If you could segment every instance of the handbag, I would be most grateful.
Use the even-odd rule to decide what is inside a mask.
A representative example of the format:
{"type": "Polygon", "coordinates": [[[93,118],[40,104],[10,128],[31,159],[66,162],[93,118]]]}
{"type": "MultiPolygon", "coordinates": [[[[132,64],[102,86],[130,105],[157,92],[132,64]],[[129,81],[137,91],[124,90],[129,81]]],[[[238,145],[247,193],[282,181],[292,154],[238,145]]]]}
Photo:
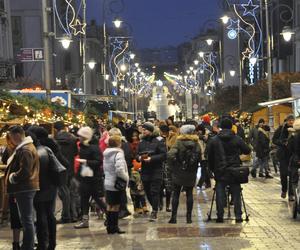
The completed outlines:
{"type": "Polygon", "coordinates": [[[55,186],[62,186],[66,185],[67,181],[67,171],[66,169],[60,162],[54,154],[52,150],[50,148],[46,147],[45,147],[48,153],[49,159],[49,173],[51,181],[55,186]]]}
{"type": "MultiPolygon", "coordinates": [[[[126,190],[127,185],[127,181],[119,177],[117,177],[115,183],[114,187],[119,191],[122,191],[126,190]]],[[[116,152],[114,159],[114,166],[116,163],[116,158],[117,154],[116,152]]]]}
{"type": "Polygon", "coordinates": [[[127,181],[126,181],[119,177],[117,177],[116,180],[114,187],[119,191],[123,191],[126,190],[127,185],[127,181]]]}

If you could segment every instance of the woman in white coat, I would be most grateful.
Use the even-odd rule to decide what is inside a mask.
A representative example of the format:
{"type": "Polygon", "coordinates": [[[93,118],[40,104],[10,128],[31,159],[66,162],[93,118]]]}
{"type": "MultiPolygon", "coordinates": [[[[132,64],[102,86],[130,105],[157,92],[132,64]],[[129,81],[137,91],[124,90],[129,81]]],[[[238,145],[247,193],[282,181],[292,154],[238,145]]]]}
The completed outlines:
{"type": "Polygon", "coordinates": [[[123,150],[121,148],[122,144],[122,140],[120,136],[110,136],[108,143],[108,148],[104,150],[103,157],[104,155],[103,165],[105,177],[104,184],[106,192],[107,212],[107,221],[106,225],[108,234],[112,234],[119,233],[117,234],[126,233],[123,231],[121,231],[118,225],[118,214],[120,206],[121,200],[122,191],[116,190],[115,185],[116,181],[118,177],[128,183],[129,179],[126,161],[123,150]]]}

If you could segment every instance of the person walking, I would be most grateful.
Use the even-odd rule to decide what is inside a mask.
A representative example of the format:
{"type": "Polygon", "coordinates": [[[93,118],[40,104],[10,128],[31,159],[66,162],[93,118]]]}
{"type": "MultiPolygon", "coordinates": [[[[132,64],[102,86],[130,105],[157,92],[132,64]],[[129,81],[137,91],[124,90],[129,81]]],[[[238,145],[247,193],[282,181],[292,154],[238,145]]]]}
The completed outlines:
{"type": "Polygon", "coordinates": [[[102,184],[101,171],[100,171],[102,164],[102,155],[99,150],[99,145],[91,144],[90,142],[93,136],[93,130],[89,127],[81,127],[77,133],[80,139],[79,150],[79,157],[77,160],[80,164],[78,172],[78,177],[80,184],[81,208],[83,214],[82,219],[80,223],[74,226],[76,229],[89,228],[89,216],[90,198],[92,197],[97,204],[102,210],[106,211],[106,204],[101,200],[102,184]]]}
{"type": "Polygon", "coordinates": [[[67,178],[67,184],[59,187],[58,192],[60,198],[62,202],[62,208],[61,219],[57,222],[62,224],[67,223],[76,222],[78,218],[78,213],[76,205],[78,198],[77,198],[79,194],[76,194],[76,190],[78,190],[78,186],[79,184],[75,177],[74,172],[74,157],[78,154],[77,143],[77,139],[75,136],[68,132],[64,122],[59,121],[54,124],[54,126],[56,133],[54,138],[59,145],[62,152],[64,152],[65,157],[69,164],[67,170],[68,174],[67,178]]]}
{"type": "Polygon", "coordinates": [[[34,206],[36,213],[36,231],[38,243],[36,250],[54,250],[56,246],[56,225],[55,210],[57,191],[57,187],[53,184],[53,180],[51,180],[50,169],[50,160],[47,148],[41,144],[39,140],[37,139],[36,134],[47,133],[45,129],[41,127],[34,126],[29,128],[26,132],[32,137],[33,141],[38,153],[40,165],[39,179],[40,181],[40,190],[36,194],[34,198],[34,206]]]}
{"type": "Polygon", "coordinates": [[[34,197],[39,188],[39,157],[36,149],[30,136],[25,137],[25,132],[22,127],[17,125],[9,129],[9,136],[13,145],[16,147],[14,151],[7,161],[6,181],[8,194],[13,194],[16,199],[20,215],[23,228],[23,241],[21,249],[32,250],[34,249],[34,238],[35,232],[34,225],[33,212],[34,208],[33,203],[34,197]]]}
{"type": "Polygon", "coordinates": [[[220,125],[221,129],[220,133],[212,138],[209,142],[207,146],[208,157],[208,161],[209,167],[214,174],[216,182],[216,195],[217,217],[217,223],[223,223],[224,210],[224,206],[226,198],[226,187],[229,186],[230,192],[232,196],[234,205],[234,210],[236,223],[240,223],[244,220],[242,219],[241,200],[241,185],[238,183],[232,183],[232,180],[228,178],[228,172],[230,168],[236,168],[241,166],[240,157],[241,154],[249,154],[251,150],[248,145],[244,142],[242,138],[234,134],[232,130],[232,121],[227,118],[223,118],[220,125]]]}
{"type": "Polygon", "coordinates": [[[107,217],[106,226],[108,234],[114,234],[116,233],[121,234],[126,232],[121,231],[118,225],[119,215],[119,210],[121,202],[122,191],[114,188],[118,177],[128,183],[129,179],[128,171],[126,162],[123,150],[121,148],[122,144],[122,140],[120,136],[115,135],[109,137],[108,144],[108,148],[103,152],[104,158],[103,165],[105,177],[104,184],[106,191],[107,213],[107,217]]]}
{"type": "Polygon", "coordinates": [[[152,208],[152,211],[150,217],[150,221],[152,222],[157,220],[157,216],[159,205],[160,193],[162,181],[162,165],[166,157],[166,147],[164,142],[162,138],[158,134],[154,133],[155,126],[150,122],[145,122],[142,126],[142,138],[139,144],[137,152],[138,155],[137,160],[142,163],[141,176],[147,198],[152,208]]]}
{"type": "Polygon", "coordinates": [[[293,127],[293,122],[294,124],[295,119],[293,115],[289,115],[285,120],[285,121],[282,125],[277,128],[273,136],[272,142],[277,146],[278,146],[277,155],[278,159],[280,163],[280,169],[281,191],[281,198],[285,199],[286,197],[287,191],[290,198],[294,197],[293,196],[292,184],[289,180],[289,172],[288,168],[290,159],[290,154],[289,154],[287,146],[289,137],[289,133],[288,129],[293,127]]]}
{"type": "Polygon", "coordinates": [[[256,174],[258,167],[261,174],[262,171],[263,173],[263,169],[260,163],[256,154],[256,149],[258,137],[259,128],[262,128],[265,124],[265,122],[263,118],[259,119],[258,124],[251,129],[248,138],[253,150],[253,165],[250,173],[253,178],[256,178],[256,174]]]}
{"type": "Polygon", "coordinates": [[[270,141],[269,137],[270,127],[267,125],[262,126],[264,127],[260,127],[259,126],[258,131],[256,146],[256,155],[258,159],[258,163],[260,167],[259,177],[272,178],[273,178],[269,173],[269,161],[270,145],[270,141]],[[263,169],[264,171],[266,173],[263,173],[263,169]]]}
{"type": "Polygon", "coordinates": [[[172,177],[173,188],[172,207],[172,214],[169,223],[177,224],[177,212],[181,190],[184,189],[186,193],[186,223],[192,223],[193,194],[193,187],[195,186],[198,166],[200,162],[201,158],[201,152],[198,135],[194,134],[195,130],[195,125],[183,125],[180,129],[180,134],[177,138],[175,145],[169,150],[167,157],[172,177]]]}

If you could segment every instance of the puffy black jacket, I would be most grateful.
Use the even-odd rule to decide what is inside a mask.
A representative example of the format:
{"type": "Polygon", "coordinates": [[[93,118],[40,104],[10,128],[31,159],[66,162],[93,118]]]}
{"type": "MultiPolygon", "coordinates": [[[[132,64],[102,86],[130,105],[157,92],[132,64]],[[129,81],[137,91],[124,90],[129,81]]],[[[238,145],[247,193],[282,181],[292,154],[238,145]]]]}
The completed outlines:
{"type": "Polygon", "coordinates": [[[278,145],[277,156],[279,160],[284,159],[288,159],[289,155],[287,144],[289,135],[288,128],[286,124],[282,125],[284,126],[279,126],[276,130],[273,136],[272,141],[277,147],[278,145]]]}
{"type": "Polygon", "coordinates": [[[270,140],[262,128],[259,128],[258,130],[258,134],[256,144],[256,156],[261,159],[267,157],[268,157],[270,150],[270,140]]]}
{"type": "Polygon", "coordinates": [[[85,145],[81,143],[80,143],[79,147],[80,145],[79,155],[80,159],[86,159],[87,161],[87,166],[88,166],[92,169],[94,173],[94,177],[81,177],[80,175],[81,169],[81,165],[78,172],[79,174],[79,179],[82,181],[87,182],[92,181],[96,179],[101,179],[101,170],[103,158],[102,154],[99,150],[99,149],[98,145],[91,144],[89,145],[85,145]]]}
{"type": "Polygon", "coordinates": [[[219,134],[211,139],[207,145],[208,159],[209,168],[211,169],[215,176],[215,180],[225,181],[226,168],[233,167],[239,167],[241,163],[240,158],[240,154],[250,154],[251,150],[249,146],[243,141],[241,137],[235,135],[233,131],[229,129],[223,129],[219,134]]]}
{"type": "Polygon", "coordinates": [[[164,141],[162,137],[157,137],[155,135],[144,137],[143,137],[138,146],[137,153],[138,157],[140,154],[144,152],[148,152],[151,158],[150,162],[146,162],[142,161],[142,165],[141,176],[143,181],[154,179],[161,179],[162,177],[162,170],[163,162],[165,161],[166,157],[166,146],[164,141]]]}
{"type": "Polygon", "coordinates": [[[175,144],[170,150],[167,155],[168,165],[171,172],[172,178],[172,182],[177,185],[181,186],[192,187],[195,185],[197,174],[198,164],[201,159],[201,151],[198,136],[196,135],[182,135],[178,136],[175,144]],[[182,159],[184,159],[184,155],[189,155],[187,154],[192,153],[195,161],[193,165],[189,165],[186,169],[183,169],[182,163],[182,159]]]}
{"type": "Polygon", "coordinates": [[[61,131],[60,133],[59,131],[55,137],[56,142],[59,144],[61,151],[65,157],[69,164],[68,171],[69,176],[74,176],[74,159],[77,154],[78,154],[77,143],[77,138],[70,133],[65,131],[61,131]]]}
{"type": "Polygon", "coordinates": [[[57,188],[53,185],[50,178],[49,177],[49,156],[47,151],[45,147],[41,145],[37,145],[37,152],[39,157],[40,165],[39,177],[40,185],[40,190],[36,192],[35,199],[34,197],[35,202],[42,202],[54,200],[56,197],[57,188]]]}

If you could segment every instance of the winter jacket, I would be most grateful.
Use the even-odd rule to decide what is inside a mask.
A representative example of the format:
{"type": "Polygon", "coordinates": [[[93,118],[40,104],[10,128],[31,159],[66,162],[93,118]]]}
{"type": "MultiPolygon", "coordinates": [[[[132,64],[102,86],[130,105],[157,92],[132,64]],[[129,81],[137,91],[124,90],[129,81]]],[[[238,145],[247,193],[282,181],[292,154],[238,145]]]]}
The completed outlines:
{"type": "Polygon", "coordinates": [[[68,172],[69,176],[74,176],[74,165],[73,167],[75,157],[78,153],[77,144],[77,138],[70,133],[65,131],[62,131],[58,133],[57,134],[55,137],[56,142],[59,144],[61,151],[65,157],[69,164],[68,168],[68,172]]]}
{"type": "Polygon", "coordinates": [[[40,186],[40,190],[36,193],[35,198],[34,197],[35,202],[42,202],[54,200],[56,197],[57,190],[56,186],[53,185],[49,176],[49,157],[48,152],[44,146],[40,145],[38,146],[37,147],[37,152],[39,157],[40,167],[39,176],[40,186]]]}
{"type": "Polygon", "coordinates": [[[166,146],[164,141],[162,137],[158,137],[154,134],[146,137],[142,137],[137,151],[139,157],[142,152],[147,152],[151,158],[150,162],[148,162],[142,161],[142,165],[141,176],[143,181],[149,181],[155,179],[162,179],[162,168],[163,162],[166,158],[166,146]]]}
{"type": "Polygon", "coordinates": [[[289,153],[288,151],[287,144],[289,136],[288,128],[286,124],[282,125],[284,126],[279,126],[276,130],[273,136],[272,141],[276,146],[278,146],[277,152],[277,156],[279,160],[286,159],[290,158],[289,157],[289,153]]]}
{"type": "Polygon", "coordinates": [[[245,139],[245,133],[243,128],[241,128],[243,127],[239,125],[238,127],[237,125],[237,135],[240,136],[244,141],[245,139]]]}
{"type": "Polygon", "coordinates": [[[265,158],[269,156],[270,148],[270,141],[269,136],[266,131],[262,128],[259,128],[258,130],[258,134],[256,144],[256,156],[261,159],[265,158]]]}
{"type": "Polygon", "coordinates": [[[250,154],[251,150],[249,146],[243,141],[241,137],[235,135],[233,131],[229,129],[224,129],[216,136],[212,137],[207,146],[208,158],[208,165],[210,169],[214,174],[216,181],[226,181],[226,169],[233,167],[239,167],[241,163],[240,160],[240,154],[250,154]]]}
{"type": "Polygon", "coordinates": [[[249,138],[248,136],[249,140],[250,143],[255,150],[256,146],[258,135],[258,126],[253,127],[250,131],[249,136],[249,138]]]}
{"type": "Polygon", "coordinates": [[[32,137],[26,137],[21,144],[17,146],[16,150],[13,153],[8,160],[8,165],[5,178],[7,185],[7,193],[17,193],[27,191],[35,191],[39,190],[39,170],[40,166],[38,154],[36,149],[31,138],[32,137]],[[13,183],[9,183],[9,177],[12,173],[14,174],[13,183]]]}
{"type": "Polygon", "coordinates": [[[123,150],[119,148],[107,148],[104,152],[103,154],[104,158],[103,162],[103,166],[105,178],[104,183],[105,189],[111,191],[118,191],[115,187],[114,188],[117,177],[119,177],[128,182],[129,178],[127,166],[123,150]]]}
{"type": "Polygon", "coordinates": [[[197,173],[198,165],[201,159],[201,152],[198,135],[193,135],[186,134],[182,135],[179,135],[175,144],[170,150],[167,155],[167,159],[169,168],[171,172],[172,178],[172,182],[177,185],[181,186],[192,187],[195,185],[197,173]],[[193,153],[195,161],[193,165],[189,165],[186,169],[183,169],[182,160],[189,152],[193,153]]]}
{"type": "Polygon", "coordinates": [[[82,159],[86,159],[87,161],[86,165],[92,169],[93,171],[93,177],[82,177],[80,174],[82,168],[82,164],[80,167],[78,172],[78,176],[80,181],[86,183],[93,182],[101,179],[102,173],[101,175],[102,163],[103,158],[101,153],[100,153],[98,145],[91,144],[89,145],[85,145],[81,143],[79,145],[79,158],[82,159]]]}

